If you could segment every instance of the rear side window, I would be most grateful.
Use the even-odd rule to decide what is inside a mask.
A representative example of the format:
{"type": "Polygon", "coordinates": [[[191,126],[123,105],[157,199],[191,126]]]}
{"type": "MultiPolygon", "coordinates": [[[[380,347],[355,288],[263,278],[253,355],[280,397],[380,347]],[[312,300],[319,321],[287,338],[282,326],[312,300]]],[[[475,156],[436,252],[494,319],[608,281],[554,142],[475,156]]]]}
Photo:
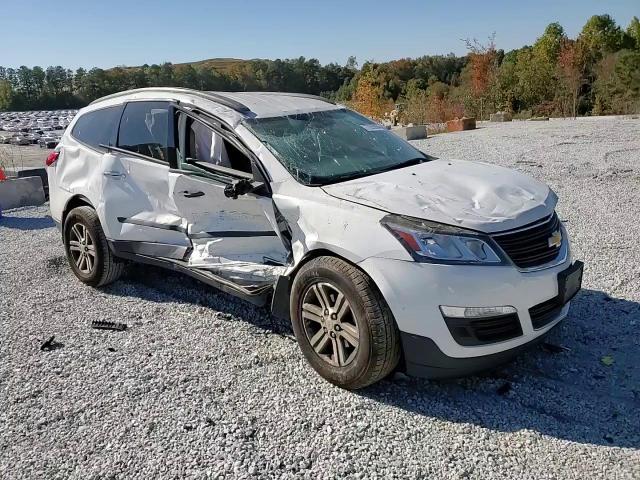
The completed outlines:
{"type": "Polygon", "coordinates": [[[169,103],[165,102],[133,102],[127,104],[121,119],[117,147],[162,161],[170,162],[175,153],[175,149],[173,129],[169,103]]]}
{"type": "Polygon", "coordinates": [[[72,136],[79,141],[95,148],[99,148],[100,144],[114,146],[116,142],[118,124],[122,111],[122,105],[109,107],[84,114],[78,119],[72,131],[72,136]]]}

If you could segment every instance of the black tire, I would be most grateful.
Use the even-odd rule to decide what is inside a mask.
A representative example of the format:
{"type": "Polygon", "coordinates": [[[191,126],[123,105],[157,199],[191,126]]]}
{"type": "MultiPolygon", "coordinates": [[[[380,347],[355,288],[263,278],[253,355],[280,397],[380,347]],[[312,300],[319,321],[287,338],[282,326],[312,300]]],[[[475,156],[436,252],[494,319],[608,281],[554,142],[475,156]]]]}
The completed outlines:
{"type": "Polygon", "coordinates": [[[118,279],[124,271],[125,265],[124,261],[114,256],[109,247],[97,214],[94,209],[88,206],[80,206],[70,211],[65,220],[63,228],[63,237],[65,252],[71,268],[77,278],[87,285],[97,287],[106,285],[118,279]],[[73,248],[77,248],[75,238],[74,225],[77,230],[83,231],[81,225],[85,228],[94,247],[94,258],[89,269],[86,262],[84,270],[77,264],[76,251],[72,252],[72,242],[74,243],[73,248]]]}
{"type": "MultiPolygon", "coordinates": [[[[397,366],[401,353],[399,334],[394,318],[382,295],[369,277],[358,268],[336,257],[324,256],[310,261],[302,267],[295,277],[292,288],[290,304],[290,311],[294,333],[305,357],[311,365],[323,378],[340,387],[351,390],[366,387],[386,377],[397,366]],[[318,354],[311,343],[310,325],[320,325],[317,320],[309,321],[308,309],[303,319],[303,305],[308,296],[314,286],[323,285],[327,288],[335,287],[338,295],[342,293],[348,302],[351,316],[357,328],[359,345],[352,352],[351,360],[342,366],[337,366],[335,356],[318,354]]],[[[325,310],[321,325],[326,327],[328,319],[325,310]]],[[[340,341],[335,332],[330,342],[340,341]]],[[[316,331],[318,335],[323,335],[318,327],[316,331]]],[[[334,351],[338,346],[333,342],[334,351]]]]}

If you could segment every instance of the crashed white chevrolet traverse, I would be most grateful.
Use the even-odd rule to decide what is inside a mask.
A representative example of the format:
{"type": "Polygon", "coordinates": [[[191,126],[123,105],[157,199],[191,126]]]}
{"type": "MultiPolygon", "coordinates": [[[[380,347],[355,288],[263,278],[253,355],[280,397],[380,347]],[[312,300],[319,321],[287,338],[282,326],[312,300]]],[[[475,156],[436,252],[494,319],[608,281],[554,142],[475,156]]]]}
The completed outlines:
{"type": "Polygon", "coordinates": [[[558,198],[547,186],[515,171],[481,163],[438,159],[426,155],[381,126],[352,111],[316,96],[282,93],[219,93],[170,88],[150,88],[115,94],[97,101],[80,111],[47,161],[52,215],[59,226],[71,269],[82,282],[99,287],[117,279],[127,261],[143,262],[180,271],[261,306],[270,302],[273,315],[290,318],[301,350],[314,369],[327,380],[346,388],[360,388],[377,381],[397,368],[412,375],[439,378],[473,373],[501,363],[538,341],[567,315],[569,301],[581,286],[582,262],[572,260],[567,232],[554,211],[558,198]]]}

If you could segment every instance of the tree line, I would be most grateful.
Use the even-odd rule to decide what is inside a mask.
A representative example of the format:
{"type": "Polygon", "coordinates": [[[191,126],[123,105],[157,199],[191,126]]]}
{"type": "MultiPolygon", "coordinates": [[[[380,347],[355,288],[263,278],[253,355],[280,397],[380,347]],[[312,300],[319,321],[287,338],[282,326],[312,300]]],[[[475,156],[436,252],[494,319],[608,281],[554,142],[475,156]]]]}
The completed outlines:
{"type": "Polygon", "coordinates": [[[396,106],[400,111],[400,116],[404,121],[417,123],[440,122],[464,115],[485,119],[495,111],[507,111],[523,117],[540,116],[567,116],[640,113],[640,21],[634,16],[626,29],[621,28],[609,15],[596,15],[589,19],[575,39],[569,38],[560,23],[550,23],[534,44],[506,52],[496,46],[495,33],[484,43],[471,39],[464,40],[469,54],[462,60],[451,56],[437,59],[444,70],[438,68],[434,74],[423,68],[426,59],[406,60],[384,63],[366,63],[349,84],[352,94],[349,98],[355,108],[372,117],[381,118],[396,106]]]}
{"type": "Polygon", "coordinates": [[[351,57],[344,67],[334,63],[322,66],[318,60],[301,57],[296,59],[279,60],[254,60],[234,62],[228,71],[220,71],[205,62],[201,65],[186,64],[176,65],[169,63],[146,65],[139,67],[117,67],[109,69],[94,68],[87,70],[80,68],[74,71],[57,66],[44,69],[38,66],[31,68],[23,66],[16,69],[0,67],[0,110],[27,110],[81,107],[100,97],[128,89],[158,86],[174,86],[201,90],[236,91],[264,90],[297,92],[330,95],[350,80],[356,73],[355,59],[351,57]]]}
{"type": "Polygon", "coordinates": [[[99,68],[70,70],[60,66],[38,67],[0,68],[0,110],[30,110],[80,107],[102,96],[128,89],[155,86],[176,86],[205,90],[234,91],[287,91],[317,94],[344,103],[374,118],[383,118],[396,108],[403,121],[416,123],[439,122],[463,115],[487,118],[490,113],[503,110],[522,116],[570,116],[600,114],[636,113],[640,111],[640,23],[635,16],[625,30],[608,15],[597,15],[590,18],[575,39],[569,38],[559,23],[550,23],[534,44],[506,52],[496,46],[495,33],[485,42],[469,39],[465,40],[468,51],[466,56],[436,55],[378,63],[366,61],[359,69],[355,57],[350,57],[344,66],[333,63],[322,65],[316,59],[252,60],[235,62],[221,69],[213,63],[145,65],[138,67],[99,68]]]}

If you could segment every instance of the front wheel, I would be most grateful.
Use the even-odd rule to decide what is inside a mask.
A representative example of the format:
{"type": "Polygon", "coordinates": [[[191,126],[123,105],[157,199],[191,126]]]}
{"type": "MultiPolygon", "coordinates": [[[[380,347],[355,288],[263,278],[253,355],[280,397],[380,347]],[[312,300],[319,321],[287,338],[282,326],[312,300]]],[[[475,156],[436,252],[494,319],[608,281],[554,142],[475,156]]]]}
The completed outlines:
{"type": "Polygon", "coordinates": [[[389,308],[381,294],[368,276],[356,267],[338,258],[323,256],[312,260],[303,266],[296,276],[292,287],[290,309],[294,332],[303,354],[315,370],[324,378],[335,385],[348,389],[362,388],[374,383],[388,375],[396,366],[400,357],[399,332],[389,308]]]}

